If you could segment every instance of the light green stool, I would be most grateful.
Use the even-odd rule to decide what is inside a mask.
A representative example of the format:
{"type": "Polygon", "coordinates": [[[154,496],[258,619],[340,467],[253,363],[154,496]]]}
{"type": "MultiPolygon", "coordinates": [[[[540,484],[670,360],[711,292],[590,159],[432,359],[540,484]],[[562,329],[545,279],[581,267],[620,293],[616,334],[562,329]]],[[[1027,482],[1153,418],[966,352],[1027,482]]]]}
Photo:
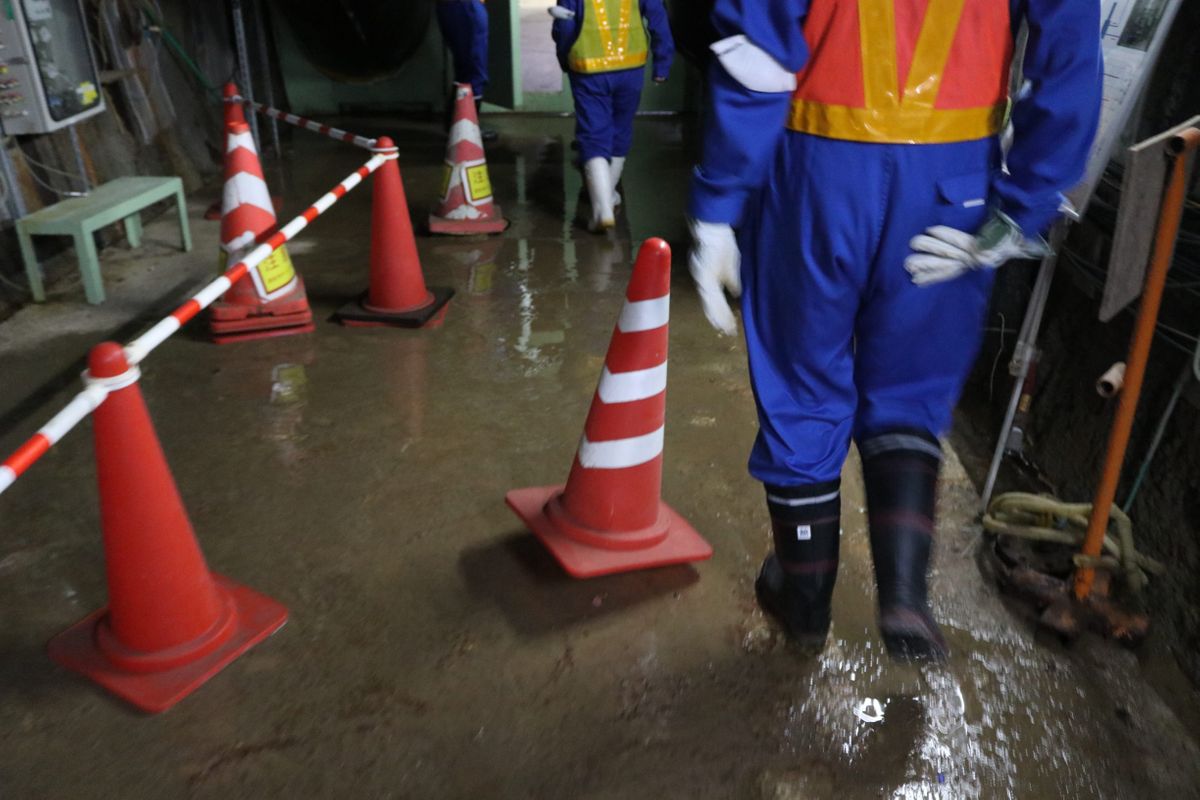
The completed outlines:
{"type": "Polygon", "coordinates": [[[38,235],[73,236],[88,303],[101,304],[105,298],[97,251],[93,235],[100,228],[124,220],[127,238],[131,247],[140,247],[142,229],[139,212],[154,203],[174,196],[179,220],[182,250],[189,252],[192,248],[182,181],[179,177],[161,177],[143,176],[119,178],[99,186],[85,197],[69,198],[17,220],[16,227],[23,262],[34,300],[40,302],[45,300],[44,288],[31,237],[38,235]]]}

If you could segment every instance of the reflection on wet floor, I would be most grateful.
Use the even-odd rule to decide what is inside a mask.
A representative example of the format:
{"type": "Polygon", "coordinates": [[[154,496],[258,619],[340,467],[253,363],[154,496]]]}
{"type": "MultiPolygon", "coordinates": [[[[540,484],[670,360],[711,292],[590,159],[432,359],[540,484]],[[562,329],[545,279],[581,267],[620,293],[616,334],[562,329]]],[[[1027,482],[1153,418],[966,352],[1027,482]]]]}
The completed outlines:
{"type": "MultiPolygon", "coordinates": [[[[44,641],[102,602],[105,590],[89,436],[80,429],[0,501],[0,602],[7,611],[0,663],[0,797],[824,798],[1196,797],[1200,768],[1197,747],[1164,701],[1141,679],[1135,655],[1090,642],[1071,649],[1035,638],[981,577],[971,554],[976,494],[954,457],[947,466],[933,595],[955,654],[944,668],[915,668],[886,661],[876,633],[861,481],[855,460],[844,477],[843,554],[832,642],[819,658],[806,660],[782,641],[755,609],[751,581],[770,540],[760,490],[744,472],[755,424],[741,343],[711,333],[688,286],[683,260],[684,134],[675,121],[641,121],[622,192],[627,210],[616,237],[594,237],[576,226],[583,185],[572,163],[569,120],[505,119],[501,141],[488,151],[493,183],[513,225],[501,238],[420,239],[426,280],[458,290],[441,327],[433,330],[345,329],[326,322],[312,335],[215,348],[196,331],[166,343],[146,364],[142,390],[211,566],[285,602],[290,624],[168,714],[144,718],[47,662],[44,641]],[[676,244],[663,496],[716,547],[712,562],[585,581],[570,580],[502,504],[505,490],[563,480],[574,454],[638,243],[653,234],[676,244]]],[[[368,249],[369,192],[359,190],[306,231],[294,253],[319,321],[363,288],[368,249]]],[[[0,399],[2,415],[69,368],[87,345],[87,335],[46,339],[35,349],[0,350],[0,371],[22,385],[0,399]]],[[[439,188],[444,141],[438,126],[405,124],[395,128],[413,218],[422,219],[439,188]]],[[[331,142],[294,139],[287,210],[298,208],[360,162],[360,154],[331,142]]],[[[63,393],[54,383],[41,400],[50,409],[63,393]]],[[[21,432],[0,430],[6,448],[21,432]]]]}

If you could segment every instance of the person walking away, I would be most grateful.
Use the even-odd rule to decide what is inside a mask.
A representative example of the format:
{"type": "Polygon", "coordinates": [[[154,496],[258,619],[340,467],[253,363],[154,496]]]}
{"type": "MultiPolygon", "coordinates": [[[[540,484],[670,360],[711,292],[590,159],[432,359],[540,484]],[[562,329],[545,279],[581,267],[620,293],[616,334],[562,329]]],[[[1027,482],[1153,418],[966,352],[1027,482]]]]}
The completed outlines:
{"type": "Polygon", "coordinates": [[[689,208],[694,245],[689,264],[706,316],[721,333],[735,334],[737,324],[723,292],[739,295],[760,428],[749,459],[750,473],[764,484],[774,543],[755,584],[760,605],[800,642],[818,648],[827,640],[839,556],[840,478],[851,440],[856,441],[863,463],[881,635],[891,656],[918,659],[945,657],[948,648],[929,607],[927,585],[941,449],[939,443],[978,351],[995,268],[1008,260],[1044,254],[1042,234],[1060,213],[1063,194],[1081,178],[1098,122],[1102,80],[1098,2],[1080,0],[716,0],[706,135],[693,180],[689,208]],[[1029,33],[1021,67],[1028,88],[1010,105],[1008,90],[1015,35],[1023,24],[1029,33]],[[1008,115],[1015,137],[1004,154],[998,137],[1008,115]]]}
{"type": "Polygon", "coordinates": [[[568,74],[576,112],[576,136],[592,211],[588,230],[600,233],[615,227],[615,208],[620,201],[616,191],[632,141],[634,117],[640,103],[645,63],[652,58],[653,81],[665,83],[674,57],[674,44],[662,0],[559,0],[550,13],[555,17],[552,33],[561,67],[568,74]]]}
{"type": "MultiPolygon", "coordinates": [[[[460,84],[471,84],[478,114],[480,110],[488,80],[489,24],[485,0],[437,0],[436,17],[443,38],[452,55],[454,82],[460,84]]],[[[482,129],[483,141],[493,141],[499,136],[493,129],[482,129]]],[[[451,95],[449,118],[453,116],[453,95],[451,95]]]]}

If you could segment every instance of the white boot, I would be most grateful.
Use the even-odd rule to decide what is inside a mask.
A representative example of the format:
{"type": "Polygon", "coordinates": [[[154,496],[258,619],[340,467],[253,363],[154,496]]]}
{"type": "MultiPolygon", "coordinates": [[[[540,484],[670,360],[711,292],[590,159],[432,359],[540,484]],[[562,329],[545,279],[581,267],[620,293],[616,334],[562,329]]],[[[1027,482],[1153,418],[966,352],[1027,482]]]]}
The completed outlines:
{"type": "Polygon", "coordinates": [[[617,190],[625,164],[626,157],[613,157],[611,160],[611,182],[613,189],[613,203],[614,207],[621,205],[622,201],[621,196],[617,190]]]}
{"type": "Polygon", "coordinates": [[[584,171],[592,209],[592,215],[588,230],[595,233],[602,232],[615,227],[614,213],[612,200],[613,192],[609,161],[599,156],[586,161],[584,171]]]}

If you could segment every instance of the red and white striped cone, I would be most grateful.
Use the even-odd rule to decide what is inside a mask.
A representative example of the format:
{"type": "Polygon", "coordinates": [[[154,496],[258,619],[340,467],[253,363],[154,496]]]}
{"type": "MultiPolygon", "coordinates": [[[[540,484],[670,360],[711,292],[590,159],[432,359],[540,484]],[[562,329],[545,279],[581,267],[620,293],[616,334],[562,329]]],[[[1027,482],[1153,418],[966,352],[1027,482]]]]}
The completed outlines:
{"type": "Polygon", "coordinates": [[[661,500],[669,310],[670,248],[662,239],[650,239],[641,248],[572,469],[565,485],[512,490],[506,494],[506,503],[544,543],[569,574],[581,578],[708,559],[713,548],[684,519],[661,500]]]}
{"type": "MultiPolygon", "coordinates": [[[[223,131],[227,131],[230,124],[237,122],[247,123],[238,89],[233,82],[225,84],[222,91],[223,101],[223,131]]],[[[221,219],[223,207],[223,198],[218,198],[205,210],[204,219],[214,221],[221,219]]],[[[273,197],[274,204],[279,205],[280,201],[278,197],[273,197]]]]}
{"type": "MultiPolygon", "coordinates": [[[[238,281],[211,308],[210,327],[215,341],[222,343],[310,332],[315,328],[303,284],[295,269],[285,248],[281,247],[238,281]]],[[[272,202],[263,175],[249,127],[245,122],[234,121],[228,124],[225,164],[225,180],[221,229],[221,268],[275,229],[276,219],[272,202]]]]}
{"type": "Polygon", "coordinates": [[[503,218],[500,207],[495,203],[471,86],[467,84],[456,84],[455,120],[450,132],[447,150],[442,196],[439,206],[429,217],[428,226],[432,233],[460,235],[501,233],[508,225],[508,221],[503,218]]]}

